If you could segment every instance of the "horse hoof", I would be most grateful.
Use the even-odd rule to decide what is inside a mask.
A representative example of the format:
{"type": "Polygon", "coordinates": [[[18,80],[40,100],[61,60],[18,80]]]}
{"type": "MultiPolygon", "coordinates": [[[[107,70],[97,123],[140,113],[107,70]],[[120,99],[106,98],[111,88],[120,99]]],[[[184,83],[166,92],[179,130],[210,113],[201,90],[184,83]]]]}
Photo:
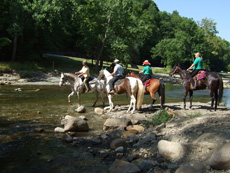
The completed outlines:
{"type": "Polygon", "coordinates": [[[70,105],[73,105],[71,104],[73,103],[69,102],[70,105]]]}

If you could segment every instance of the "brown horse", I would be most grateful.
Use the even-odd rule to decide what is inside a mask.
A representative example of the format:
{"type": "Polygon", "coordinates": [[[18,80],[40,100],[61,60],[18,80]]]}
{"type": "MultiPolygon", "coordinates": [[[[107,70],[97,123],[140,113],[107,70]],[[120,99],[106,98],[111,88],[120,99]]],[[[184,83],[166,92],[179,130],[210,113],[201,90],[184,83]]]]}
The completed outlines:
{"type": "MultiPolygon", "coordinates": [[[[148,86],[146,86],[145,95],[149,95],[150,94],[153,100],[152,99],[151,107],[152,107],[156,100],[155,94],[157,91],[161,102],[161,108],[163,108],[165,101],[165,86],[162,80],[153,78],[151,78],[150,81],[150,85],[148,86]]],[[[143,74],[139,73],[141,74],[138,75],[132,72],[128,72],[127,76],[133,77],[141,79],[141,78],[143,74]]]]}
{"type": "Polygon", "coordinates": [[[220,103],[223,95],[223,81],[221,77],[217,74],[213,72],[209,72],[207,71],[204,76],[204,78],[197,81],[196,89],[193,89],[192,86],[191,81],[193,80],[188,71],[184,70],[183,71],[179,65],[175,65],[177,66],[174,66],[169,74],[171,76],[173,76],[175,74],[179,74],[183,82],[184,94],[183,100],[184,102],[184,110],[186,107],[186,97],[189,90],[190,98],[190,110],[192,107],[192,102],[193,90],[199,90],[208,88],[209,90],[210,95],[211,99],[211,109],[213,109],[214,99],[215,101],[215,111],[217,108],[217,103],[220,103]],[[219,89],[219,94],[218,92],[219,89]]]}

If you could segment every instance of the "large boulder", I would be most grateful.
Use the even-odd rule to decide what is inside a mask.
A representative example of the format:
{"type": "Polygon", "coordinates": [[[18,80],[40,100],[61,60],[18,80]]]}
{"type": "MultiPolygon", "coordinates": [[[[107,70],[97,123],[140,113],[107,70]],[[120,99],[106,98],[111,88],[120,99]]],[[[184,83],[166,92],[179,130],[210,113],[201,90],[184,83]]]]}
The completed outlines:
{"type": "Polygon", "coordinates": [[[74,131],[72,132],[79,131],[77,132],[82,131],[89,131],[89,127],[87,121],[84,120],[84,119],[77,117],[75,117],[67,115],[61,122],[62,125],[64,125],[64,128],[63,129],[59,127],[55,128],[54,132],[61,132],[74,131]]]}
{"type": "Polygon", "coordinates": [[[229,170],[230,168],[230,143],[225,143],[224,145],[214,151],[214,152],[209,160],[209,164],[211,168],[221,170],[229,170]]]}
{"type": "Polygon", "coordinates": [[[158,150],[160,155],[164,158],[170,160],[178,160],[183,157],[184,153],[184,148],[180,143],[176,142],[172,142],[164,140],[162,140],[158,142],[158,150]]]}
{"type": "Polygon", "coordinates": [[[107,119],[104,124],[103,129],[105,131],[109,130],[110,129],[117,129],[115,128],[121,129],[125,129],[130,123],[131,125],[131,121],[129,119],[123,118],[109,118],[111,119],[107,119]]]}

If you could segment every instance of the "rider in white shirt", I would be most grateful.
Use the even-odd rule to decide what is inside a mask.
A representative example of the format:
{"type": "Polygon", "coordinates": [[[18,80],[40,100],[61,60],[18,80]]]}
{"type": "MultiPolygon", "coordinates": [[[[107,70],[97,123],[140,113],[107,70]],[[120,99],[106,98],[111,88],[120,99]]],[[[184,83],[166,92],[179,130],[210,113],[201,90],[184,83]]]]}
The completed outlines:
{"type": "Polygon", "coordinates": [[[123,78],[124,69],[123,68],[119,63],[119,60],[117,59],[114,60],[115,65],[114,70],[114,71],[110,74],[114,76],[113,77],[109,82],[110,90],[110,94],[114,94],[115,90],[114,92],[114,83],[119,79],[123,78]]]}
{"type": "Polygon", "coordinates": [[[87,62],[85,59],[82,63],[83,65],[82,69],[78,72],[75,72],[75,74],[80,74],[79,77],[82,76],[84,76],[84,81],[83,82],[86,88],[86,92],[89,92],[90,89],[88,85],[88,81],[90,78],[90,71],[88,65],[87,67],[87,62]]]}

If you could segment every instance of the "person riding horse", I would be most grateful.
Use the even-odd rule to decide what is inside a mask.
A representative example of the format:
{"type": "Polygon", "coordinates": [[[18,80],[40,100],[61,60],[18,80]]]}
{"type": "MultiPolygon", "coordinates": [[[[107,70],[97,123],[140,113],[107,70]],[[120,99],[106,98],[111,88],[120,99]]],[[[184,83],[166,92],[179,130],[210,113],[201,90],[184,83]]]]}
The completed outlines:
{"type": "Polygon", "coordinates": [[[85,59],[82,63],[83,65],[82,69],[78,72],[75,72],[75,74],[80,74],[79,77],[83,77],[82,76],[84,77],[83,83],[86,89],[85,93],[86,92],[89,92],[90,90],[88,82],[90,78],[90,73],[88,65],[87,67],[87,62],[85,59]]]}
{"type": "MultiPolygon", "coordinates": [[[[200,53],[199,52],[195,53],[195,58],[196,58],[192,65],[186,70],[193,70],[190,74],[192,78],[196,75],[197,75],[199,71],[203,69],[203,60],[200,56],[200,53]]],[[[196,87],[196,79],[194,84],[194,82],[192,79],[192,83],[193,87],[191,88],[195,89],[196,87]]]]}
{"type": "Polygon", "coordinates": [[[152,72],[152,68],[149,66],[151,65],[148,60],[145,60],[143,63],[144,67],[145,66],[143,70],[138,73],[144,73],[144,75],[141,79],[141,80],[143,83],[149,79],[151,79],[152,72]]]}
{"type": "Polygon", "coordinates": [[[109,94],[114,94],[115,90],[114,89],[114,84],[118,79],[122,79],[123,77],[124,70],[122,66],[119,64],[119,60],[117,59],[115,59],[114,62],[115,64],[113,72],[110,74],[114,76],[113,77],[109,82],[110,91],[109,94]]]}

